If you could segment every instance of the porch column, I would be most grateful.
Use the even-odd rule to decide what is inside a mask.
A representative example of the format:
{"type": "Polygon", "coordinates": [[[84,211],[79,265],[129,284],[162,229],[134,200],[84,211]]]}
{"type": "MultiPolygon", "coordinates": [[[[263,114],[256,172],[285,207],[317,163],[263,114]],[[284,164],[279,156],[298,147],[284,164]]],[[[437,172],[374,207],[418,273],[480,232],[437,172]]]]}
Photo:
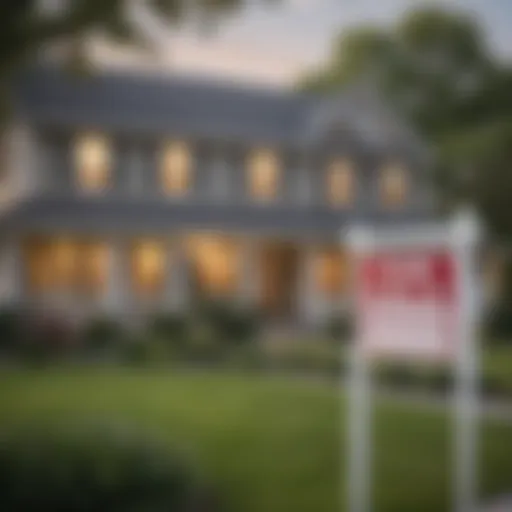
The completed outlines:
{"type": "Polygon", "coordinates": [[[261,279],[262,277],[260,255],[260,245],[256,239],[249,239],[242,242],[239,257],[239,298],[243,305],[254,307],[258,305],[258,301],[261,289],[261,279]]]}
{"type": "Polygon", "coordinates": [[[213,198],[220,203],[229,197],[229,189],[230,185],[229,180],[229,169],[227,160],[225,156],[222,152],[223,148],[221,147],[216,149],[215,155],[213,159],[212,168],[212,190],[213,198]]]}
{"type": "Polygon", "coordinates": [[[190,296],[189,282],[188,261],[183,241],[178,240],[169,244],[167,248],[166,269],[165,273],[166,277],[164,297],[164,301],[166,310],[174,312],[184,312],[189,304],[190,296]]]}
{"type": "Polygon", "coordinates": [[[313,246],[304,246],[302,252],[300,260],[299,300],[299,306],[301,317],[306,324],[312,326],[320,324],[322,319],[323,304],[318,289],[318,284],[315,278],[315,259],[318,249],[313,246]]]}
{"type": "Polygon", "coordinates": [[[142,158],[139,147],[135,147],[127,150],[126,160],[127,170],[127,182],[129,193],[134,196],[140,196],[143,192],[144,188],[143,171],[144,173],[142,158]]]}
{"type": "Polygon", "coordinates": [[[102,305],[106,313],[114,315],[118,315],[124,313],[129,306],[128,297],[130,275],[129,260],[129,250],[127,244],[120,240],[112,240],[108,248],[107,283],[102,305]]]}
{"type": "Polygon", "coordinates": [[[297,174],[296,179],[296,203],[303,205],[307,205],[311,203],[312,191],[311,189],[312,185],[311,175],[307,166],[307,163],[303,157],[300,162],[299,166],[296,171],[297,174]]]}

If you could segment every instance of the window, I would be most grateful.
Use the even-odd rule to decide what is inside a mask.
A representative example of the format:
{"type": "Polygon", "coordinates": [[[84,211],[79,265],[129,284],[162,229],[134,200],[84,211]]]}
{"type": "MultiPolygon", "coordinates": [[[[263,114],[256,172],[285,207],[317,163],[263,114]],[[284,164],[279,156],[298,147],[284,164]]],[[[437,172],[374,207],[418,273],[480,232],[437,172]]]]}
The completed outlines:
{"type": "Polygon", "coordinates": [[[164,148],[161,166],[161,177],[163,189],[167,194],[179,196],[185,194],[190,187],[191,159],[187,146],[182,142],[172,142],[167,144],[164,148]]]}
{"type": "Polygon", "coordinates": [[[55,287],[55,283],[53,278],[54,262],[52,252],[52,245],[48,241],[42,240],[33,240],[26,244],[24,256],[24,261],[26,269],[26,273],[27,284],[30,290],[34,292],[43,292],[52,291],[55,287]]]}
{"type": "Polygon", "coordinates": [[[70,239],[40,239],[29,241],[25,248],[25,262],[28,285],[32,291],[45,293],[50,292],[64,292],[79,295],[95,295],[104,292],[108,268],[107,247],[99,242],[70,239]]]}
{"type": "Polygon", "coordinates": [[[95,193],[104,191],[108,186],[110,182],[111,164],[111,157],[109,145],[105,137],[95,134],[89,134],[78,138],[76,149],[76,159],[77,181],[80,188],[87,192],[95,193]]]}
{"type": "Polygon", "coordinates": [[[93,295],[100,294],[105,291],[107,280],[107,275],[109,268],[109,254],[107,245],[94,242],[82,242],[79,247],[81,260],[80,269],[80,279],[79,284],[81,289],[84,293],[93,295]]]}
{"type": "Polygon", "coordinates": [[[278,190],[279,172],[279,164],[278,159],[272,151],[268,150],[258,150],[250,156],[248,172],[249,172],[249,188],[251,196],[256,199],[262,201],[268,201],[275,198],[278,190]]]}
{"type": "Polygon", "coordinates": [[[132,279],[135,291],[142,296],[153,296],[158,295],[163,291],[165,283],[166,257],[165,246],[157,242],[149,241],[142,241],[137,243],[133,246],[131,262],[132,262],[132,279]]]}
{"type": "Polygon", "coordinates": [[[346,259],[342,251],[336,248],[328,248],[320,251],[316,254],[315,263],[315,269],[316,281],[319,291],[327,297],[335,298],[340,296],[346,287],[347,274],[347,268],[346,259]]]}
{"type": "Polygon", "coordinates": [[[208,296],[221,296],[228,295],[235,291],[238,282],[239,268],[239,252],[235,243],[228,239],[220,236],[204,234],[192,236],[189,240],[189,252],[193,266],[197,289],[196,291],[208,296]]]}
{"type": "Polygon", "coordinates": [[[389,207],[394,207],[402,205],[405,202],[407,193],[407,178],[405,169],[400,165],[395,163],[389,165],[384,168],[381,178],[381,195],[383,204],[389,207]]]}
{"type": "Polygon", "coordinates": [[[352,166],[348,160],[335,160],[328,168],[327,183],[327,194],[330,204],[337,206],[345,206],[351,204],[354,198],[354,178],[352,166]]]}
{"type": "Polygon", "coordinates": [[[55,242],[52,248],[54,268],[53,273],[56,286],[58,289],[67,290],[72,290],[77,286],[78,282],[79,273],[77,272],[78,268],[78,258],[80,254],[77,245],[70,240],[62,239],[55,242]]]}

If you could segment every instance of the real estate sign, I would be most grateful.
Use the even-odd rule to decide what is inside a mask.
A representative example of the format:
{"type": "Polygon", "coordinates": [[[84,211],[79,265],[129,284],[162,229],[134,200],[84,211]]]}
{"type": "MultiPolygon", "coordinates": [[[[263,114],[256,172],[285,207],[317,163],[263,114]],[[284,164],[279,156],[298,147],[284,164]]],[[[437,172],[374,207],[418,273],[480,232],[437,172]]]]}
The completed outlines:
{"type": "Polygon", "coordinates": [[[367,512],[371,510],[371,373],[368,366],[372,360],[382,358],[403,359],[424,362],[441,360],[452,365],[455,377],[454,408],[455,425],[454,446],[454,511],[459,512],[475,512],[476,501],[477,377],[477,355],[475,329],[478,284],[475,279],[474,254],[478,236],[478,222],[469,212],[462,212],[444,223],[387,229],[365,226],[354,227],[349,233],[349,242],[354,269],[356,336],[353,346],[350,386],[349,435],[349,511],[354,512],[367,512]]]}
{"type": "Polygon", "coordinates": [[[457,263],[452,252],[444,249],[416,248],[382,248],[376,247],[373,252],[360,255],[356,264],[357,272],[356,280],[359,321],[359,333],[358,342],[362,344],[365,354],[372,356],[390,356],[395,358],[452,359],[456,356],[455,344],[458,337],[457,329],[460,306],[457,296],[457,263]]]}

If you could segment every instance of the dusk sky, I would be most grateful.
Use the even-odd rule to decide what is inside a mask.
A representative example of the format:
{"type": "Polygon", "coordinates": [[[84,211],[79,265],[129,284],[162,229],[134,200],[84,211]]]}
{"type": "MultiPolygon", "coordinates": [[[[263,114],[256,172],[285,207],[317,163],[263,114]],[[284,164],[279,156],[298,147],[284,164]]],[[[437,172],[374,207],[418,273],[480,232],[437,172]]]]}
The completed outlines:
{"type": "MultiPolygon", "coordinates": [[[[424,0],[282,0],[276,5],[265,5],[259,0],[249,0],[246,8],[222,21],[215,35],[198,35],[185,26],[178,31],[170,32],[165,28],[148,20],[148,26],[163,48],[161,59],[158,65],[159,69],[220,77],[229,77],[247,81],[286,86],[295,82],[297,78],[307,70],[320,66],[327,59],[333,39],[348,27],[360,24],[392,24],[408,10],[417,6],[434,5],[434,1],[424,0]]],[[[512,0],[444,0],[436,4],[468,11],[475,14],[486,30],[493,48],[504,58],[512,58],[512,0]]]]}

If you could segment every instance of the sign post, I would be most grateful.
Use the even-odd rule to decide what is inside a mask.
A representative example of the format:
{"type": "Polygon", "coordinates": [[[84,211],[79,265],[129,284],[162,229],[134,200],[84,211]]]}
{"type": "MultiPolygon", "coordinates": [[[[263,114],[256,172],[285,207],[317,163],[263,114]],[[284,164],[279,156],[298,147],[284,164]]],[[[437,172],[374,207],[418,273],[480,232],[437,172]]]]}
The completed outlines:
{"type": "Polygon", "coordinates": [[[368,512],[372,510],[371,497],[371,383],[369,367],[373,359],[391,358],[412,361],[443,361],[453,364],[455,372],[454,413],[454,512],[476,512],[476,457],[478,404],[477,395],[477,354],[475,325],[478,287],[475,281],[474,250],[478,241],[478,225],[471,213],[461,212],[446,224],[377,231],[368,227],[354,227],[349,233],[349,244],[353,256],[355,288],[356,338],[352,350],[349,403],[349,440],[348,499],[350,512],[368,512]]]}

